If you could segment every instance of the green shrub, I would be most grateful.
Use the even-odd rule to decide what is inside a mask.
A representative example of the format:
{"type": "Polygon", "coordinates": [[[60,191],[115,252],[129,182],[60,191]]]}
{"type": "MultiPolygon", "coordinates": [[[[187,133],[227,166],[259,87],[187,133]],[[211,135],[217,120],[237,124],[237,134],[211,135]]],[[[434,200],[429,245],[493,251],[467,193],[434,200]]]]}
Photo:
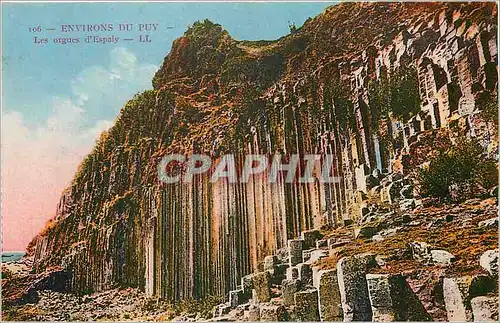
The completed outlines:
{"type": "Polygon", "coordinates": [[[390,108],[393,116],[401,120],[406,121],[417,114],[420,110],[420,99],[417,69],[409,65],[402,66],[390,77],[390,86],[391,90],[390,95],[390,108]]]}
{"type": "Polygon", "coordinates": [[[498,109],[498,99],[496,95],[486,91],[485,91],[477,95],[476,103],[478,107],[482,112],[482,115],[487,122],[492,122],[496,125],[498,125],[499,110],[498,109]]]}
{"type": "Polygon", "coordinates": [[[368,93],[372,123],[371,127],[377,128],[379,119],[389,113],[395,118],[399,120],[406,121],[420,112],[420,103],[421,105],[419,90],[417,69],[410,65],[403,65],[387,76],[384,72],[378,80],[371,80],[368,85],[368,93]]]}
{"type": "Polygon", "coordinates": [[[419,191],[421,196],[438,198],[442,201],[462,201],[467,199],[485,194],[492,187],[498,183],[498,173],[495,161],[484,156],[483,149],[475,139],[471,139],[459,138],[455,144],[448,149],[439,152],[439,154],[431,159],[429,165],[423,168],[418,172],[417,177],[419,184],[419,191]]]}

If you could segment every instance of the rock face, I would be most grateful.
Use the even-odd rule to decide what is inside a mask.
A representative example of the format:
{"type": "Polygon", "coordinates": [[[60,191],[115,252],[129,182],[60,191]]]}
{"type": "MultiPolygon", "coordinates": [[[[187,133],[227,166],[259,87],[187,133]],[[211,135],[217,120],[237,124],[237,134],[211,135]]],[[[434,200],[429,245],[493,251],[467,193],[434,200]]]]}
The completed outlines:
{"type": "Polygon", "coordinates": [[[340,259],[337,265],[338,284],[339,284],[342,306],[344,317],[344,321],[371,321],[372,317],[372,312],[368,292],[366,277],[367,270],[370,262],[374,261],[374,255],[361,255],[341,259],[340,259]]]}
{"type": "Polygon", "coordinates": [[[482,296],[471,299],[471,305],[475,323],[476,322],[484,322],[489,321],[494,322],[498,322],[499,318],[499,304],[498,297],[489,297],[482,296]]]}
{"type": "MultiPolygon", "coordinates": [[[[283,279],[284,270],[278,269],[287,266],[290,249],[281,250],[275,255],[265,257],[262,266],[265,270],[244,276],[236,290],[229,291],[227,297],[208,297],[189,309],[180,311],[187,303],[176,309],[168,301],[148,296],[134,288],[133,295],[122,289],[110,293],[100,292],[80,297],[74,294],[63,294],[37,290],[34,286],[43,282],[42,288],[54,289],[64,285],[50,283],[68,281],[60,278],[64,272],[56,268],[49,276],[30,273],[29,260],[2,266],[2,274],[12,278],[2,280],[2,289],[7,286],[6,304],[11,305],[17,288],[11,289],[12,285],[22,288],[27,285],[32,294],[26,293],[36,304],[25,305],[24,309],[10,308],[6,311],[9,318],[28,317],[38,320],[78,318],[109,319],[148,319],[163,320],[169,317],[176,321],[221,321],[318,321],[349,321],[361,317],[368,319],[366,304],[371,308],[371,321],[430,321],[441,321],[447,318],[451,321],[494,320],[497,314],[493,294],[496,290],[495,278],[488,274],[451,278],[445,277],[442,283],[428,284],[429,278],[440,277],[449,269],[438,264],[430,265],[431,270],[405,270],[403,274],[377,273],[393,269],[399,256],[412,266],[423,266],[418,260],[411,260],[412,255],[405,250],[396,248],[391,255],[355,254],[336,260],[340,250],[336,245],[349,239],[346,235],[352,236],[352,232],[346,232],[344,228],[337,228],[327,234],[334,243],[307,250],[312,254],[323,251],[332,246],[333,257],[319,260],[315,263],[301,263],[286,269],[295,269],[296,277],[306,269],[309,275],[305,284],[297,278],[283,279]],[[95,300],[99,309],[110,305],[110,309],[92,311],[93,307],[84,305],[95,300]],[[68,309],[60,309],[61,301],[70,302],[68,309]],[[57,295],[56,299],[47,303],[47,295],[57,295]],[[119,307],[123,304],[121,295],[128,299],[124,308],[119,307]],[[323,270],[324,266],[333,267],[336,263],[337,269],[323,270]],[[447,311],[442,310],[441,294],[447,311]],[[337,272],[340,265],[342,272],[337,272]]],[[[432,225],[435,217],[435,208],[427,215],[419,215],[421,219],[426,218],[432,225]]],[[[496,244],[495,234],[490,234],[484,243],[496,244]]],[[[481,271],[477,251],[473,257],[476,262],[475,271],[481,271]]],[[[495,213],[497,207],[492,205],[484,212],[495,213]]],[[[357,252],[357,247],[350,249],[345,248],[342,252],[357,252]]],[[[479,212],[472,212],[462,218],[474,217],[479,212]]],[[[464,210],[453,208],[459,212],[464,210]]]]}
{"type": "Polygon", "coordinates": [[[295,312],[296,318],[300,321],[311,321],[309,322],[319,321],[318,302],[318,292],[313,289],[309,290],[301,291],[295,294],[295,312]]]}
{"type": "Polygon", "coordinates": [[[272,321],[270,322],[284,321],[285,317],[285,310],[283,306],[277,305],[265,305],[260,308],[260,320],[263,321],[272,321]]]}
{"type": "Polygon", "coordinates": [[[411,289],[404,278],[400,275],[376,274],[368,274],[366,277],[368,285],[369,296],[373,315],[371,320],[375,322],[400,321],[431,321],[431,318],[418,298],[411,289]]]}
{"type": "Polygon", "coordinates": [[[253,282],[254,300],[256,303],[267,302],[270,300],[271,296],[270,286],[271,282],[271,278],[269,272],[263,272],[253,275],[253,282]]]}
{"type": "Polygon", "coordinates": [[[323,270],[318,272],[319,278],[318,277],[319,283],[318,289],[319,299],[319,311],[320,317],[322,321],[343,321],[343,316],[342,307],[338,282],[337,274],[336,270],[323,270]]]}
{"type": "Polygon", "coordinates": [[[447,317],[450,322],[468,322],[473,320],[473,315],[471,305],[471,299],[477,296],[487,294],[494,286],[492,279],[486,276],[464,276],[466,277],[452,278],[445,278],[443,281],[443,296],[447,312],[447,317]]]}
{"type": "Polygon", "coordinates": [[[499,256],[499,251],[500,250],[496,249],[494,250],[490,250],[485,252],[480,258],[480,265],[493,277],[498,278],[499,256]]]}
{"type": "Polygon", "coordinates": [[[299,290],[300,292],[301,285],[301,281],[297,279],[294,279],[290,280],[283,280],[282,285],[282,299],[283,305],[287,306],[291,306],[294,305],[294,296],[299,290]]]}
{"type": "MultiPolygon", "coordinates": [[[[496,8],[494,3],[343,3],[332,7],[291,34],[274,42],[235,41],[221,26],[207,21],[195,24],[176,41],[153,80],[153,89],[136,96],[124,106],[114,126],[101,136],[91,153],[82,162],[71,184],[62,194],[55,217],[30,245],[37,273],[57,265],[71,273],[69,288],[78,293],[105,290],[117,285],[137,287],[151,295],[173,300],[224,294],[237,288],[241,278],[259,268],[265,256],[274,254],[303,231],[319,228],[323,225],[339,226],[359,221],[359,212],[350,212],[370,190],[376,189],[390,202],[406,207],[415,203],[403,178],[402,154],[423,131],[433,133],[454,120],[479,136],[488,132],[489,125],[480,120],[478,95],[492,93],[497,85],[496,8]],[[208,173],[196,175],[187,183],[165,184],[158,180],[157,167],[165,154],[208,154],[216,162],[225,154],[233,154],[240,169],[246,154],[308,154],[317,152],[335,155],[334,175],[341,179],[333,183],[287,183],[281,178],[270,186],[268,173],[251,175],[247,183],[231,183],[226,179],[211,183],[208,173]],[[372,95],[374,84],[381,84],[389,78],[399,81],[393,90],[408,93],[401,102],[411,102],[400,115],[395,111],[386,111],[384,103],[372,95]],[[387,171],[394,173],[386,182],[377,178],[387,171]]],[[[356,320],[371,319],[371,312],[362,267],[346,261],[338,269],[339,284],[344,284],[349,292],[341,296],[345,314],[356,320]]],[[[290,265],[294,266],[302,261],[302,246],[290,254],[290,265]]],[[[309,234],[302,239],[306,247],[314,247],[319,237],[309,234]]]]}

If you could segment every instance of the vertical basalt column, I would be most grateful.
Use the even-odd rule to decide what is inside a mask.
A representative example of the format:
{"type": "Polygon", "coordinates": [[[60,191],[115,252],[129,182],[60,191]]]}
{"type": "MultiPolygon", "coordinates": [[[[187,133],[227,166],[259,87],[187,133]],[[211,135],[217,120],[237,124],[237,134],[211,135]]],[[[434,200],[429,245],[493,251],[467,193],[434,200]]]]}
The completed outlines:
{"type": "Polygon", "coordinates": [[[342,135],[328,123],[317,125],[311,123],[312,105],[303,102],[295,108],[287,107],[288,111],[284,126],[285,136],[281,137],[264,126],[255,128],[250,141],[243,145],[245,153],[236,155],[237,168],[242,169],[245,154],[269,154],[271,162],[273,152],[269,148],[283,146],[283,154],[300,154],[322,152],[334,155],[333,176],[342,177],[341,181],[334,183],[285,183],[285,174],[280,174],[276,183],[270,183],[267,172],[250,176],[247,183],[229,183],[226,178],[210,184],[210,173],[196,176],[192,183],[172,184],[153,189],[155,198],[151,196],[142,199],[156,199],[157,203],[146,213],[152,215],[157,213],[157,217],[149,221],[142,246],[144,250],[144,284],[148,293],[174,300],[190,297],[200,297],[210,294],[223,294],[236,287],[241,277],[256,269],[265,256],[286,245],[287,240],[298,236],[301,231],[327,223],[339,225],[345,216],[352,178],[343,179],[345,171],[351,168],[349,150],[342,135]],[[317,131],[325,131],[326,138],[316,142],[317,131]],[[334,217],[324,217],[326,211],[334,217]]]}
{"type": "Polygon", "coordinates": [[[145,291],[148,296],[151,296],[155,294],[154,283],[155,268],[154,267],[155,263],[154,262],[154,241],[155,237],[154,230],[154,226],[150,224],[147,229],[145,244],[145,265],[146,263],[145,272],[145,291]]]}

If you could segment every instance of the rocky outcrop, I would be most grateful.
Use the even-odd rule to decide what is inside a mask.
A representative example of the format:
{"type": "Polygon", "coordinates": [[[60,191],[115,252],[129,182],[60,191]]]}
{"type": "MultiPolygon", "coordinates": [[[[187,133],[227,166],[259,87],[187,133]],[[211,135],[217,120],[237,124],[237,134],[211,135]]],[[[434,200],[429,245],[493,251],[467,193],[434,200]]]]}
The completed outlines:
{"type": "Polygon", "coordinates": [[[498,279],[499,256],[499,251],[500,250],[497,249],[493,250],[489,250],[484,253],[483,254],[480,259],[480,263],[481,267],[485,269],[493,278],[498,279]]]}
{"type": "Polygon", "coordinates": [[[344,318],[347,321],[372,321],[372,312],[368,295],[368,288],[366,278],[366,274],[370,266],[373,266],[375,262],[373,254],[362,254],[362,255],[345,258],[340,259],[337,265],[337,273],[339,282],[341,299],[344,318]]]}
{"type": "Polygon", "coordinates": [[[431,321],[432,319],[418,298],[405,280],[403,276],[399,275],[377,274],[368,274],[366,277],[368,286],[371,309],[373,314],[372,321],[378,322],[399,321],[431,321]]]}
{"type": "MultiPolygon", "coordinates": [[[[368,321],[379,322],[402,321],[439,321],[446,319],[451,322],[490,321],[498,316],[498,307],[497,298],[490,295],[499,291],[493,278],[486,274],[477,275],[441,277],[440,282],[435,285],[430,284],[424,274],[419,279],[427,285],[417,286],[411,276],[416,275],[409,270],[408,261],[414,261],[416,266],[422,266],[420,258],[414,259],[410,251],[399,255],[388,255],[383,247],[380,251],[386,256],[369,253],[356,254],[338,259],[334,269],[319,269],[323,262],[333,261],[331,257],[313,262],[306,261],[287,268],[312,268],[312,284],[298,278],[287,278],[264,289],[271,292],[265,300],[259,297],[262,277],[272,276],[273,268],[251,275],[254,282],[253,298],[237,306],[258,308],[261,316],[250,318],[249,314],[239,317],[237,309],[213,316],[212,321],[221,321],[268,320],[262,318],[262,312],[268,312],[270,308],[275,312],[279,309],[279,318],[290,321],[368,321]],[[431,305],[425,302],[425,293],[421,289],[434,289],[435,296],[439,295],[444,306],[446,317],[437,316],[431,305]],[[393,261],[399,256],[407,265],[403,273],[388,273],[399,267],[393,261]]],[[[277,265],[282,264],[289,266],[288,260],[297,251],[293,244],[289,244],[286,256],[282,257],[274,256],[277,265]]],[[[320,244],[320,246],[303,252],[329,251],[330,254],[339,248],[333,245],[329,246],[320,244]]],[[[428,271],[446,268],[442,263],[427,264],[431,267],[428,271]]],[[[229,307],[232,298],[227,302],[215,307],[229,307]]],[[[475,257],[476,269],[480,266],[479,256],[475,257]]],[[[431,246],[421,242],[413,246],[431,246]]],[[[419,250],[428,250],[426,247],[419,250]]]]}
{"type": "Polygon", "coordinates": [[[474,322],[484,322],[489,321],[494,322],[499,320],[498,297],[489,297],[481,296],[475,298],[471,300],[471,305],[474,317],[474,322]]]}
{"type": "Polygon", "coordinates": [[[471,299],[477,296],[484,295],[494,289],[494,284],[489,277],[481,276],[464,276],[466,277],[450,278],[445,278],[443,282],[443,294],[446,307],[448,320],[451,322],[463,321],[464,322],[472,321],[472,316],[471,299]]]}
{"type": "MultiPolygon", "coordinates": [[[[401,159],[416,141],[458,121],[460,132],[480,137],[485,146],[494,146],[492,124],[482,121],[480,94],[496,95],[497,73],[496,5],[491,3],[346,3],[333,6],[294,33],[274,42],[235,41],[221,26],[206,21],[194,24],[173,46],[153,81],[154,89],[138,95],[124,106],[114,126],[98,140],[93,151],[83,161],[70,187],[63,193],[55,217],[31,244],[35,270],[40,273],[56,265],[69,274],[69,289],[78,293],[96,292],[119,286],[136,287],[151,295],[173,300],[225,294],[233,290],[242,290],[243,298],[248,297],[248,285],[239,286],[242,278],[261,268],[265,257],[288,247],[291,255],[287,262],[291,267],[304,263],[303,250],[316,248],[317,237],[309,230],[323,226],[340,227],[353,223],[370,214],[369,207],[358,213],[368,194],[374,193],[380,201],[408,211],[418,205],[401,159]],[[240,168],[245,154],[302,154],[315,153],[335,155],[334,172],[341,179],[335,183],[285,183],[282,177],[270,186],[266,174],[252,175],[247,183],[210,182],[207,174],[196,175],[189,183],[163,184],[156,178],[159,160],[167,153],[188,154],[208,154],[216,160],[226,153],[233,153],[240,168]],[[387,112],[383,88],[387,86],[400,95],[387,112]]],[[[367,288],[356,289],[356,295],[340,291],[342,309],[355,320],[370,318],[372,311],[367,288]]],[[[351,275],[356,279],[355,286],[366,286],[365,272],[357,265],[353,267],[343,260],[337,270],[338,282],[348,288],[351,275]]],[[[266,302],[273,297],[269,279],[261,274],[252,287],[259,301],[266,302]]],[[[301,295],[301,305],[323,297],[337,299],[336,295],[324,293],[320,291],[301,295]]],[[[325,315],[338,316],[338,308],[298,313],[310,319],[325,315]]],[[[293,279],[312,280],[313,270],[302,264],[293,279]]],[[[271,320],[280,316],[281,308],[269,307],[258,314],[271,320]]],[[[379,226],[360,230],[361,237],[372,237],[379,226]]],[[[252,309],[244,309],[250,315],[257,315],[252,309]]],[[[239,301],[240,291],[231,298],[239,301]]]]}
{"type": "Polygon", "coordinates": [[[320,319],[323,321],[342,321],[343,316],[340,292],[338,282],[338,276],[336,270],[321,270],[318,274],[318,285],[314,287],[318,288],[319,298],[319,309],[320,319]]]}
{"type": "MultiPolygon", "coordinates": [[[[402,220],[394,216],[386,223],[388,231],[394,226],[399,226],[398,235],[379,241],[363,238],[355,238],[354,226],[323,229],[314,242],[315,247],[302,251],[304,261],[290,267],[289,258],[298,251],[292,245],[271,255],[265,256],[262,266],[254,272],[243,277],[236,288],[218,299],[208,298],[199,300],[200,307],[193,299],[171,305],[165,300],[149,296],[137,289],[123,288],[80,296],[73,294],[32,288],[33,304],[17,307],[5,302],[8,306],[5,313],[12,319],[63,320],[114,319],[196,321],[271,321],[282,320],[347,321],[361,318],[372,321],[476,321],[495,320],[498,314],[497,297],[498,289],[495,277],[482,267],[482,259],[498,241],[498,232],[492,228],[487,231],[477,227],[479,223],[497,213],[496,203],[492,199],[473,205],[474,201],[458,206],[448,206],[417,209],[405,214],[409,219],[402,220]],[[416,236],[429,243],[419,242],[418,246],[434,246],[452,251],[457,258],[452,266],[415,259],[411,249],[405,242],[415,240],[416,236]],[[426,229],[438,219],[448,218],[453,214],[453,221],[444,221],[432,231],[426,229]],[[481,243],[470,247],[463,240],[464,236],[481,243]],[[313,261],[306,254],[329,254],[313,261]],[[417,226],[414,219],[420,219],[417,226]]],[[[2,276],[13,276],[18,278],[1,280],[3,292],[19,282],[38,282],[41,274],[29,273],[28,267],[21,263],[7,270],[2,265],[2,276]]],[[[45,284],[41,289],[50,289],[50,275],[46,275],[45,284]]],[[[59,275],[60,270],[55,268],[52,277],[59,275]]],[[[379,210],[378,216],[385,217],[379,210]]]]}

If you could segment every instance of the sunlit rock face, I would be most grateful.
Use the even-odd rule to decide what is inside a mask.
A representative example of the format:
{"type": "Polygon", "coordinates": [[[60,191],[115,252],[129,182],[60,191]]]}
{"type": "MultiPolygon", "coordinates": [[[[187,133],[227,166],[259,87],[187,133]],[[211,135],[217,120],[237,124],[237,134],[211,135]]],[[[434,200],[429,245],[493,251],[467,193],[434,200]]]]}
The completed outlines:
{"type": "Polygon", "coordinates": [[[497,94],[497,11],[494,3],[444,4],[418,3],[346,3],[333,6],[291,34],[276,41],[236,41],[219,25],[208,22],[197,23],[176,41],[153,80],[154,89],[136,96],[124,106],[114,126],[98,140],[94,149],[82,163],[71,185],[63,194],[55,217],[29,247],[35,258],[35,269],[42,271],[52,266],[59,266],[71,273],[71,288],[78,293],[105,290],[117,285],[139,287],[149,294],[174,300],[223,293],[237,289],[242,277],[261,267],[265,256],[275,253],[302,231],[327,225],[340,226],[362,217],[363,196],[375,190],[383,201],[397,203],[405,183],[396,173],[407,174],[402,157],[421,134],[448,128],[455,122],[459,131],[481,137],[485,146],[493,145],[492,125],[481,119],[482,97],[497,94]],[[246,154],[331,154],[336,155],[333,172],[342,179],[335,183],[286,183],[282,178],[270,185],[267,173],[251,176],[247,183],[209,182],[209,174],[196,175],[191,183],[163,184],[157,179],[157,166],[163,156],[169,153],[187,154],[204,153],[216,160],[225,154],[233,154],[240,168],[246,154]]]}

